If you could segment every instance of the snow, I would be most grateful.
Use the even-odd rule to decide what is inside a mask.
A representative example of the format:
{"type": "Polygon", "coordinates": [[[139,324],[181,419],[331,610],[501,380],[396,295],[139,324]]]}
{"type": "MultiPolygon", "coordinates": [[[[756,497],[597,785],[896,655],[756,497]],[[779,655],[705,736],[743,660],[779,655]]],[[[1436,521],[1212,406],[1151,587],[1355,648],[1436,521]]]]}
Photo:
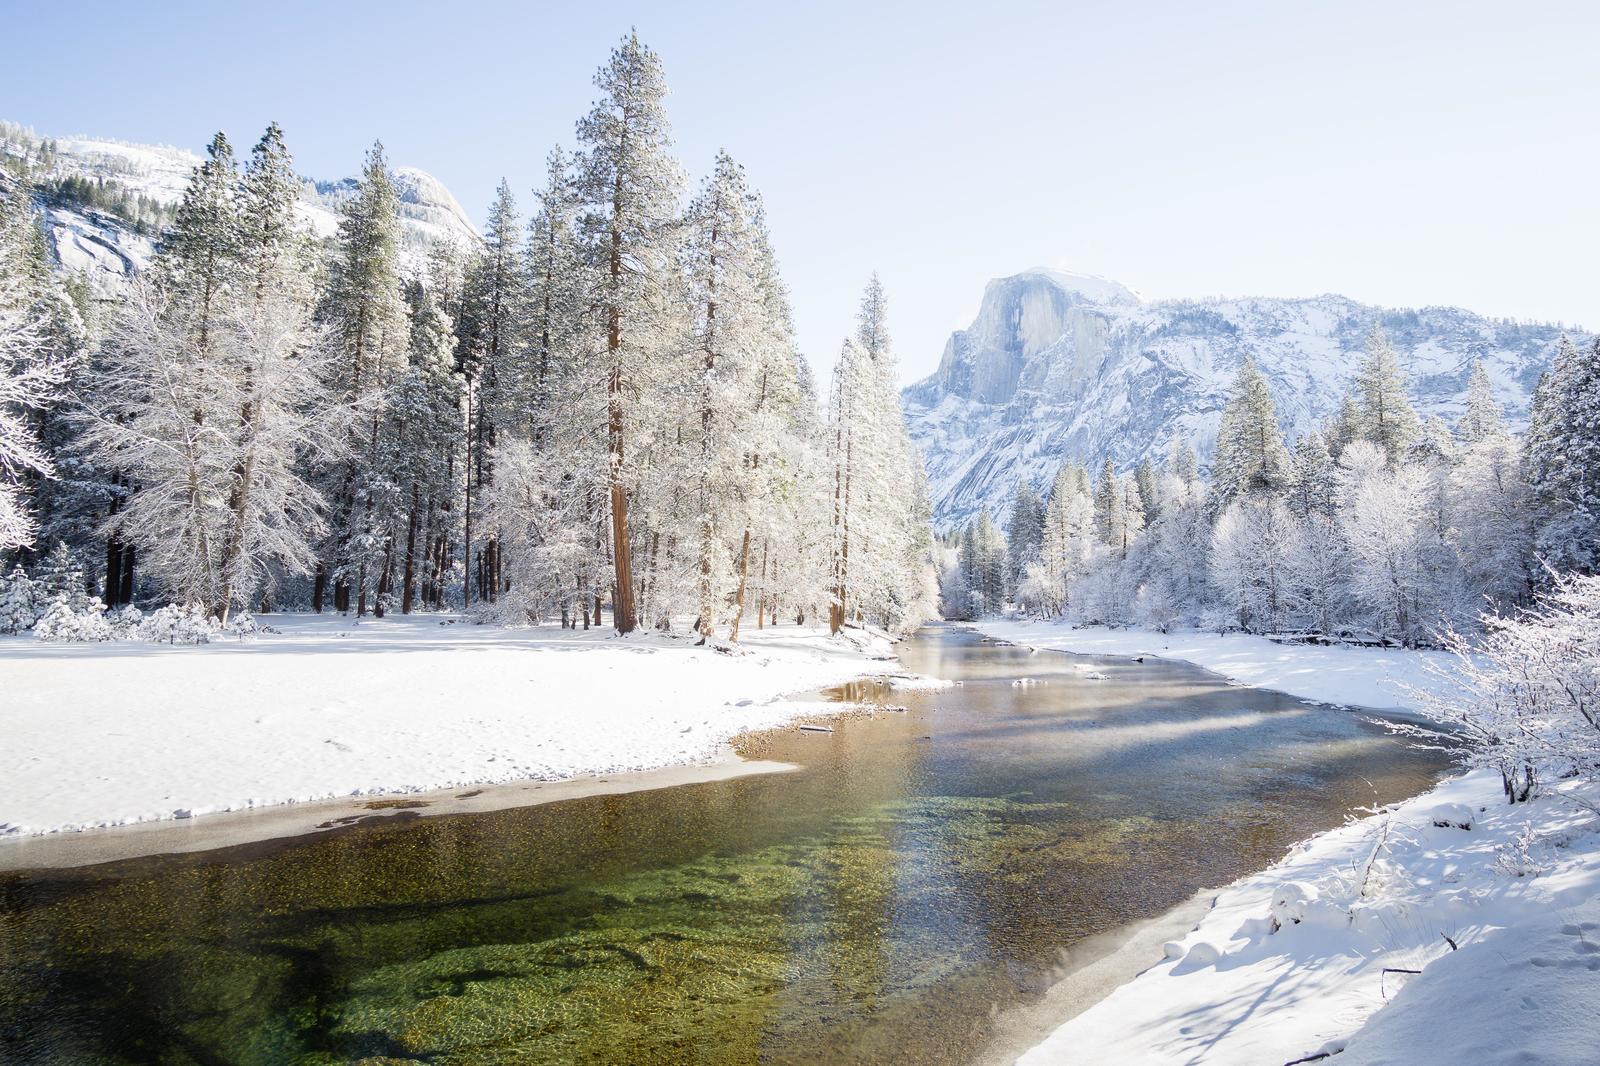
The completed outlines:
{"type": "Polygon", "coordinates": [[[987,619],[977,624],[985,633],[1026,646],[1090,655],[1153,656],[1187,661],[1239,683],[1330,704],[1385,709],[1415,710],[1416,704],[1407,687],[1433,691],[1440,682],[1428,664],[1448,667],[1451,658],[1446,653],[1339,646],[1281,644],[1259,636],[1186,631],[1164,634],[1141,628],[1070,627],[1052,622],[987,619]]]}
{"type": "Polygon", "coordinates": [[[1600,980],[1600,836],[1593,818],[1558,794],[1513,807],[1504,803],[1497,775],[1481,771],[1446,782],[1432,792],[1304,843],[1275,867],[1223,889],[1200,924],[1143,973],[1064,1025],[1019,1060],[1019,1066],[1082,1062],[1151,1063],[1281,1064],[1343,1047],[1333,1064],[1593,1063],[1600,1031],[1592,1006],[1600,980]],[[1435,826],[1431,815],[1440,802],[1465,804],[1481,814],[1473,830],[1435,826]],[[1536,835],[1525,859],[1518,844],[1527,830],[1536,835]]]}
{"type": "Polygon", "coordinates": [[[1141,302],[1139,295],[1121,283],[1103,276],[1045,267],[1036,267],[1023,272],[1046,278],[1064,290],[1083,296],[1093,302],[1111,304],[1137,304],[1141,302]]]}
{"type": "Polygon", "coordinates": [[[92,645],[48,645],[25,636],[0,637],[0,670],[8,695],[0,704],[0,834],[42,834],[353,795],[421,791],[526,779],[547,780],[714,761],[733,735],[819,713],[825,706],[780,698],[892,668],[887,642],[831,640],[824,631],[786,626],[749,632],[735,654],[660,635],[615,638],[609,630],[501,629],[427,616],[375,619],[273,615],[260,620],[282,631],[249,641],[178,648],[130,642],[92,645]]]}
{"type": "MultiPolygon", "coordinates": [[[[1263,1064],[1274,1066],[1325,1053],[1342,1066],[1453,1066],[1456,1062],[1593,1064],[1600,1035],[1593,1004],[1600,989],[1600,824],[1587,809],[1600,802],[1600,787],[1560,781],[1529,804],[1506,805],[1497,774],[1475,770],[1412,799],[1303,842],[1274,867],[1222,889],[1197,927],[1150,957],[1148,969],[1060,1027],[1018,1061],[1023,1066],[1081,1062],[1263,1064]]],[[[1247,636],[1070,628],[1048,623],[993,620],[978,624],[985,633],[1025,645],[1097,655],[1156,655],[1187,660],[1241,682],[1335,704],[1406,709],[1415,705],[1402,686],[1430,681],[1425,665],[1434,653],[1284,644],[1247,636]]]]}

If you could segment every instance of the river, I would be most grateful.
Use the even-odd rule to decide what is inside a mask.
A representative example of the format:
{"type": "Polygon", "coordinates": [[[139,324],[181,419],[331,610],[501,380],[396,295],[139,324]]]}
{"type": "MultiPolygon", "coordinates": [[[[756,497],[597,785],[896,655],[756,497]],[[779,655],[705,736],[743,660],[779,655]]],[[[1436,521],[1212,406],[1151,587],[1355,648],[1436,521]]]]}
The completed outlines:
{"type": "Polygon", "coordinates": [[[741,754],[795,764],[798,770],[474,814],[388,819],[306,837],[70,869],[0,874],[0,1060],[9,1063],[747,1063],[965,1063],[986,1052],[1005,1013],[1038,1001],[1072,948],[1274,862],[1293,842],[1341,823],[1354,808],[1420,793],[1446,768],[1441,755],[1409,748],[1354,712],[1236,686],[1185,664],[1034,653],[954,627],[930,626],[898,648],[906,669],[960,682],[959,687],[909,693],[861,682],[832,695],[880,705],[878,712],[828,720],[832,733],[789,728],[740,738],[741,754]]]}

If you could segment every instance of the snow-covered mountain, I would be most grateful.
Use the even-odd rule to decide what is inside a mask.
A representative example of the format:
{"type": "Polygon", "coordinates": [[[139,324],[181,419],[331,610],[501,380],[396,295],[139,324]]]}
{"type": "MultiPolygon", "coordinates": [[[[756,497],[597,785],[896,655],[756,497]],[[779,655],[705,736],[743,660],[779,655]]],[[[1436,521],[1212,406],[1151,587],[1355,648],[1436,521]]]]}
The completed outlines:
{"type": "Polygon", "coordinates": [[[1512,424],[1525,422],[1532,388],[1551,358],[1561,327],[1490,319],[1454,307],[1396,310],[1364,305],[1344,297],[1212,299],[1148,302],[1114,280],[1040,269],[989,282],[974,324],[951,335],[936,373],[903,391],[902,401],[911,435],[924,453],[938,526],[964,523],[985,508],[997,519],[1005,518],[1019,478],[1044,491],[1064,458],[1075,457],[1095,465],[1108,457],[1123,467],[1166,454],[1174,438],[1187,439],[1207,458],[1232,379],[1245,354],[1252,354],[1273,387],[1283,428],[1291,437],[1316,427],[1337,406],[1362,357],[1364,341],[1374,324],[1382,322],[1409,376],[1411,395],[1420,413],[1454,419],[1462,408],[1471,363],[1482,358],[1512,424]]]}
{"type": "MultiPolygon", "coordinates": [[[[37,176],[53,183],[75,178],[158,209],[176,207],[202,155],[180,148],[83,137],[58,138],[49,142],[51,150],[40,166],[44,140],[14,125],[0,122],[0,156],[29,159],[37,176]]],[[[52,252],[64,271],[82,272],[97,291],[113,292],[128,276],[146,266],[154,250],[155,236],[148,226],[144,232],[114,211],[97,209],[64,197],[49,197],[44,204],[47,232],[52,252]]],[[[408,266],[419,266],[433,242],[442,239],[468,243],[480,240],[477,229],[448,189],[439,180],[416,168],[400,167],[394,169],[402,220],[402,254],[408,266]]],[[[354,177],[332,182],[305,181],[299,205],[300,215],[319,238],[336,233],[342,204],[356,186],[354,177]]],[[[248,144],[235,147],[242,157],[248,153],[248,144]]]]}

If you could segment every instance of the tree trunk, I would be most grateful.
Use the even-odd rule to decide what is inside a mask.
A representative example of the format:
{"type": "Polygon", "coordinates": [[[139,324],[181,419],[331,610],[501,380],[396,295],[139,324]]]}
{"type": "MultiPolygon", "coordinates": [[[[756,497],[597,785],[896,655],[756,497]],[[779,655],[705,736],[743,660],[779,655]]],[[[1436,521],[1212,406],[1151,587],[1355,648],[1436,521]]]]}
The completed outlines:
{"type": "Polygon", "coordinates": [[[739,631],[745,604],[749,564],[751,533],[750,528],[746,526],[743,533],[740,562],[740,575],[735,598],[735,613],[731,624],[729,640],[733,643],[738,643],[739,631]]]}

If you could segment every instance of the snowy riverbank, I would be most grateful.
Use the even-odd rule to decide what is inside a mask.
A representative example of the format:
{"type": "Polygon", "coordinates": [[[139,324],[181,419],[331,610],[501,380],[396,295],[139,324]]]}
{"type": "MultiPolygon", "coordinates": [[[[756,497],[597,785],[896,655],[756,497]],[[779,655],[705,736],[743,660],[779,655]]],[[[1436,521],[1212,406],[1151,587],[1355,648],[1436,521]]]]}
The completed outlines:
{"type": "Polygon", "coordinates": [[[987,619],[975,624],[984,633],[1025,646],[1090,655],[1150,655],[1187,661],[1238,683],[1331,704],[1381,709],[1414,709],[1405,686],[1427,689],[1439,682],[1427,669],[1430,662],[1448,667],[1451,658],[1445,653],[1391,649],[1281,644],[1256,636],[1189,631],[1166,634],[1143,628],[1109,629],[1102,627],[1074,628],[1057,623],[1012,619],[987,619]]]}
{"type": "MultiPolygon", "coordinates": [[[[1369,1066],[1540,1063],[1570,1066],[1593,1063],[1600,1052],[1600,1026],[1591,1007],[1600,993],[1600,823],[1582,805],[1600,803],[1600,790],[1562,782],[1528,805],[1506,806],[1497,775],[1478,772],[1444,782],[1433,791],[1302,843],[1276,866],[1222,889],[1198,926],[1151,959],[1149,968],[1064,1024],[1018,1061],[1024,1066],[1081,1062],[1262,1064],[1318,1061],[1369,1066]]],[[[1153,654],[1185,659],[1242,682],[1338,704],[1406,707],[1402,684],[1427,680],[1419,652],[1281,646],[1259,638],[1083,629],[1013,621],[981,622],[982,631],[1026,645],[1100,655],[1153,654]]]]}
{"type": "Polygon", "coordinates": [[[781,698],[892,668],[883,640],[862,647],[815,630],[786,626],[747,633],[736,655],[656,635],[612,636],[610,630],[499,629],[418,616],[360,621],[342,617],[274,616],[263,620],[282,631],[246,642],[176,648],[131,642],[51,646],[25,636],[0,638],[0,783],[0,834],[41,834],[355,795],[410,792],[529,779],[549,780],[714,761],[732,736],[818,712],[818,705],[781,698]]]}

